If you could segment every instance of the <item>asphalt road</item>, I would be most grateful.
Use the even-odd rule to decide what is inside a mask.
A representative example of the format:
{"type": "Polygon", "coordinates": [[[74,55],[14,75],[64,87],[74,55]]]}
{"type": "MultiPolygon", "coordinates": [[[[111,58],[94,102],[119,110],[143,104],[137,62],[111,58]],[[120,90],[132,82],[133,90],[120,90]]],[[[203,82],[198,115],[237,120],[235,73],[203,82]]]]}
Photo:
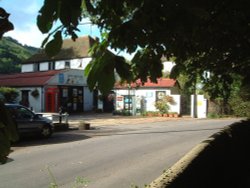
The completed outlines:
{"type": "Polygon", "coordinates": [[[100,126],[96,127],[92,130],[80,131],[76,130],[56,133],[48,140],[25,140],[15,145],[14,152],[10,154],[10,159],[8,163],[0,166],[0,188],[44,188],[48,187],[52,181],[52,177],[48,172],[48,168],[52,173],[59,187],[63,187],[68,188],[72,187],[76,177],[84,177],[89,180],[88,187],[93,188],[129,188],[132,184],[142,186],[148,184],[159,176],[163,171],[171,166],[183,156],[187,152],[197,144],[205,139],[225,126],[240,120],[234,119],[208,120],[180,120],[161,122],[145,122],[140,124],[136,124],[108,126],[100,126]]]}

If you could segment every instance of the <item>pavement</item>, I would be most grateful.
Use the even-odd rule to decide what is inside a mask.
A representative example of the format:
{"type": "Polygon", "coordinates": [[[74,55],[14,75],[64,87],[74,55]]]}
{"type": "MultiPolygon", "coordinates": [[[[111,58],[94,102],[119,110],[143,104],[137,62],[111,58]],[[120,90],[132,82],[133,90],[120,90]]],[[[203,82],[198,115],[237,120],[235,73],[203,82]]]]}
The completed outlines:
{"type": "Polygon", "coordinates": [[[76,128],[79,126],[80,122],[90,123],[91,126],[108,126],[125,125],[140,124],[154,122],[169,121],[176,120],[191,119],[190,117],[181,117],[177,118],[163,117],[158,117],[138,116],[124,116],[114,115],[111,113],[89,113],[83,114],[73,114],[68,116],[68,119],[69,127],[76,128]]]}

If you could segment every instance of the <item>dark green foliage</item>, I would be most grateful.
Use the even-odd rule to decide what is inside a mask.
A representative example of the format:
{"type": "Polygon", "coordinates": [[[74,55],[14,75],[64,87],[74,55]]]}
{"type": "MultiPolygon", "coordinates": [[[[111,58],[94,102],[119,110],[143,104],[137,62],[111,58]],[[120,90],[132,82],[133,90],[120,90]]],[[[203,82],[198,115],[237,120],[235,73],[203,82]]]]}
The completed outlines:
{"type": "Polygon", "coordinates": [[[229,101],[229,102],[233,111],[233,114],[239,117],[246,117],[250,118],[250,101],[243,101],[245,100],[240,97],[240,96],[236,96],[229,101]]]}
{"type": "Polygon", "coordinates": [[[9,37],[3,37],[1,41],[0,39],[0,74],[2,74],[20,72],[21,68],[20,63],[21,65],[21,62],[28,58],[32,55],[38,51],[38,49],[33,47],[28,46],[24,46],[17,41],[9,37]]]}
{"type": "MultiPolygon", "coordinates": [[[[10,114],[5,107],[5,106],[2,100],[0,98],[0,163],[4,164],[7,160],[7,156],[9,155],[11,146],[11,142],[17,141],[18,140],[18,136],[16,126],[10,114]]],[[[0,39],[2,39],[2,35],[7,32],[14,29],[14,27],[12,23],[8,20],[9,15],[4,9],[0,7],[0,39]]],[[[3,51],[1,47],[1,43],[0,44],[0,59],[5,58],[4,53],[5,55],[6,51],[3,51]]],[[[5,72],[7,70],[3,70],[0,66],[0,70],[5,72]]],[[[4,47],[5,45],[2,44],[4,47]]],[[[7,57],[8,59],[8,54],[7,57]]]]}
{"type": "Polygon", "coordinates": [[[3,34],[14,29],[14,27],[12,23],[8,20],[10,14],[5,11],[1,6],[0,9],[0,39],[2,38],[3,34]]]}
{"type": "Polygon", "coordinates": [[[11,142],[14,142],[18,140],[18,137],[15,123],[12,118],[11,116],[5,107],[3,101],[0,100],[0,163],[5,163],[7,159],[7,157],[11,150],[10,151],[11,142]]]}
{"type": "MultiPolygon", "coordinates": [[[[69,1],[71,0],[57,1],[52,1],[46,0],[42,8],[38,17],[38,25],[41,31],[46,33],[50,32],[51,24],[57,20],[61,21],[62,27],[51,32],[49,36],[60,30],[67,35],[71,35],[73,39],[76,37],[75,32],[80,19],[87,17],[94,23],[98,25],[102,31],[106,33],[99,45],[105,43],[105,47],[110,47],[116,50],[120,50],[131,53],[136,53],[130,64],[124,66],[120,62],[122,68],[114,69],[114,62],[105,56],[94,60],[93,64],[99,64],[96,66],[93,65],[88,74],[100,72],[104,66],[100,66],[99,63],[104,63],[105,67],[109,67],[110,75],[103,77],[106,81],[102,80],[100,83],[92,76],[88,80],[89,84],[93,90],[94,87],[107,90],[111,89],[114,81],[111,71],[117,70],[122,79],[135,80],[139,78],[144,82],[149,76],[153,82],[156,78],[162,76],[161,71],[162,67],[160,59],[163,55],[168,59],[175,57],[176,66],[172,74],[175,79],[179,74],[184,72],[189,75],[190,83],[195,83],[197,76],[208,86],[210,94],[215,96],[223,92],[227,100],[232,81],[231,77],[232,73],[238,74],[244,76],[249,74],[250,62],[249,56],[250,44],[250,31],[249,24],[250,14],[249,10],[250,2],[246,0],[234,1],[225,0],[197,1],[188,2],[183,0],[174,1],[166,0],[147,0],[137,1],[125,0],[119,1],[97,0],[69,1]],[[209,71],[213,77],[210,80],[203,77],[204,71],[209,71]],[[121,69],[133,71],[133,73],[127,78],[121,69]],[[221,84],[217,87],[209,87],[215,83],[221,84]],[[104,86],[100,85],[108,84],[104,86]]],[[[95,48],[96,54],[101,48],[95,48]]]]}
{"type": "Polygon", "coordinates": [[[62,43],[62,33],[66,35],[70,35],[74,41],[77,37],[76,32],[80,30],[77,27],[81,20],[82,16],[82,0],[73,0],[75,1],[64,0],[58,1],[60,0],[52,0],[54,1],[45,0],[44,5],[40,10],[37,19],[37,25],[41,32],[44,33],[49,33],[52,28],[54,22],[58,20],[63,24],[57,28],[52,32],[48,35],[48,36],[43,42],[42,47],[45,46],[47,54],[52,57],[58,53],[62,43]],[[49,41],[49,40],[52,35],[53,35],[53,39],[49,41]]]}
{"type": "Polygon", "coordinates": [[[15,101],[19,94],[17,90],[18,89],[5,87],[0,87],[0,94],[2,94],[4,96],[5,102],[10,103],[16,102],[15,101]]]}
{"type": "Polygon", "coordinates": [[[48,55],[52,57],[53,56],[57,54],[57,52],[58,54],[62,46],[62,40],[61,31],[57,31],[55,35],[54,34],[54,39],[51,40],[51,41],[47,43],[45,51],[48,55]]]}
{"type": "Polygon", "coordinates": [[[229,103],[234,115],[241,117],[246,117],[250,118],[250,84],[245,85],[243,82],[243,85],[234,92],[231,96],[229,100],[229,103]]]}

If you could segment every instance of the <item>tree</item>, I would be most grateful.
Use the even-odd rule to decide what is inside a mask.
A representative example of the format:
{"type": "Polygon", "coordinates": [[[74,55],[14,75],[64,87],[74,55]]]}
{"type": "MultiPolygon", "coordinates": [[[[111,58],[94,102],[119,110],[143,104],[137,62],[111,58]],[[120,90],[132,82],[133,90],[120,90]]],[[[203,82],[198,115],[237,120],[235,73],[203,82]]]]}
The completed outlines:
{"type": "Polygon", "coordinates": [[[0,39],[2,38],[3,34],[9,31],[14,29],[14,27],[12,23],[8,20],[9,15],[1,6],[0,9],[0,39]]]}
{"type": "Polygon", "coordinates": [[[250,3],[248,0],[230,1],[232,0],[191,1],[179,0],[175,1],[165,0],[143,0],[139,1],[125,0],[118,1],[102,0],[74,0],[73,2],[68,0],[57,0],[53,1],[45,0],[44,4],[39,13],[37,20],[38,27],[44,33],[49,33],[43,44],[52,56],[60,49],[62,34],[69,35],[75,40],[77,28],[82,18],[86,17],[90,18],[91,22],[98,25],[104,35],[101,41],[93,50],[94,58],[87,70],[89,75],[88,82],[91,89],[96,88],[107,91],[112,88],[114,81],[113,71],[117,71],[121,78],[130,81],[140,78],[145,83],[148,77],[153,81],[162,75],[162,65],[160,60],[162,56],[169,58],[176,57],[176,65],[173,72],[172,77],[176,78],[179,73],[185,71],[189,74],[201,75],[206,71],[211,72],[215,78],[218,77],[224,85],[230,84],[231,80],[228,75],[232,73],[236,73],[245,77],[249,72],[250,61],[249,57],[250,43],[250,25],[249,27],[250,13],[248,9],[250,3]],[[105,50],[108,46],[114,49],[121,50],[129,53],[136,52],[136,53],[130,64],[126,63],[124,58],[119,56],[110,56],[105,50]],[[63,25],[51,32],[52,26],[59,19],[63,25]],[[105,72],[107,76],[103,77],[97,75],[101,72],[105,72]],[[48,39],[53,36],[52,40],[48,39]]]}
{"type": "MultiPolygon", "coordinates": [[[[10,152],[11,142],[13,142],[17,140],[18,138],[16,127],[14,122],[11,116],[8,111],[7,111],[3,102],[1,98],[0,101],[0,148],[0,163],[5,163],[7,160],[7,156],[8,156],[10,152]]],[[[0,39],[1,39],[4,33],[10,30],[14,29],[13,24],[9,22],[8,18],[9,14],[2,8],[0,6],[0,39]]]]}

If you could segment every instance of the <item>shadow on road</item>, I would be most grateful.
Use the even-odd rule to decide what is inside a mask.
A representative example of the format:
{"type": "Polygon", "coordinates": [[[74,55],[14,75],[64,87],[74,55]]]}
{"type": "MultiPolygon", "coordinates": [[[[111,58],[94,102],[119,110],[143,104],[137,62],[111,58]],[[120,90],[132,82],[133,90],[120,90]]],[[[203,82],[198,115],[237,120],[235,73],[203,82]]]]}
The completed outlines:
{"type": "Polygon", "coordinates": [[[15,143],[13,143],[12,147],[23,147],[34,146],[43,145],[56,144],[72,142],[77,141],[84,140],[90,138],[90,137],[83,134],[78,134],[72,131],[73,132],[66,132],[54,133],[51,137],[46,139],[42,139],[37,137],[28,137],[22,138],[19,142],[15,143]]]}
{"type": "Polygon", "coordinates": [[[181,130],[176,130],[160,131],[148,131],[138,132],[135,130],[126,130],[130,132],[118,131],[113,131],[101,132],[93,134],[92,135],[91,137],[96,136],[119,136],[134,135],[138,135],[155,134],[161,134],[174,133],[191,132],[207,131],[216,130],[222,130],[222,128],[201,128],[203,129],[199,129],[191,130],[193,129],[181,130]],[[134,131],[136,132],[133,132],[134,131]]]}
{"type": "Polygon", "coordinates": [[[37,146],[42,145],[57,144],[66,143],[83,140],[98,136],[124,136],[128,135],[159,134],[177,133],[186,132],[190,132],[207,131],[216,130],[220,130],[223,128],[204,128],[192,130],[192,129],[181,130],[155,131],[152,129],[152,131],[148,131],[152,128],[146,129],[142,130],[142,128],[139,133],[138,130],[128,129],[95,129],[88,131],[71,131],[57,132],[53,134],[50,138],[46,139],[40,139],[36,137],[31,138],[31,137],[24,138],[22,139],[18,142],[13,144],[12,147],[17,148],[22,147],[37,146]]]}

